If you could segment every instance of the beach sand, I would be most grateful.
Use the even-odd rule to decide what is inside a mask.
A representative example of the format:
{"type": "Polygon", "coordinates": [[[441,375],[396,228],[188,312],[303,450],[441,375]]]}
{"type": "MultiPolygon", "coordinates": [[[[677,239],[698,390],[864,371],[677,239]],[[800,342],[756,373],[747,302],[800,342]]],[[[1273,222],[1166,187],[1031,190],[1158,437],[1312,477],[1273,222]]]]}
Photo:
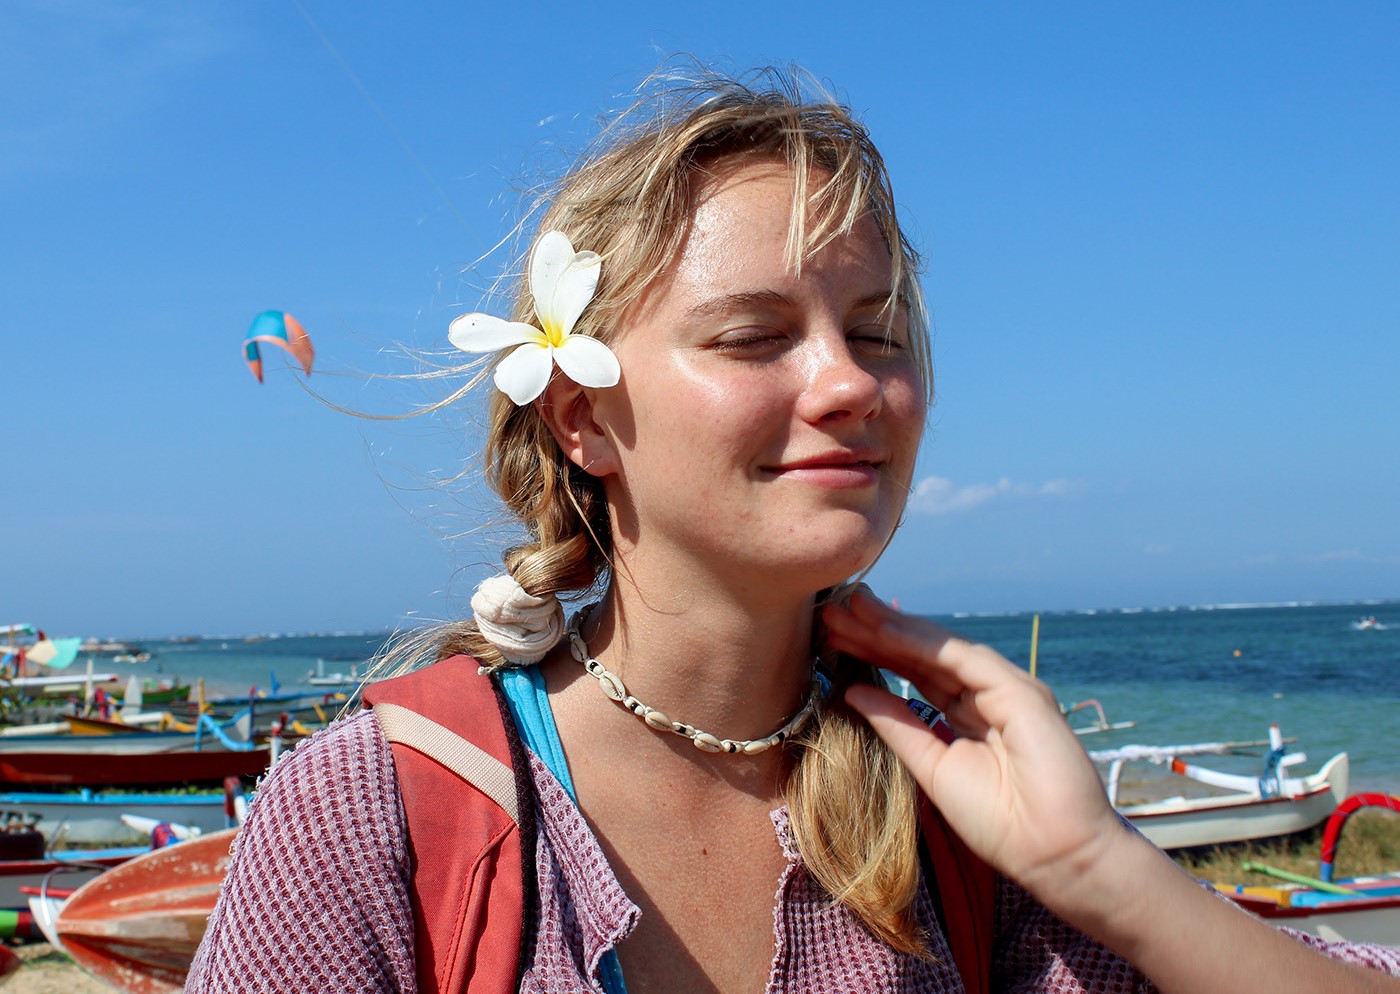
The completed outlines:
{"type": "Polygon", "coordinates": [[[34,942],[11,946],[12,950],[24,961],[24,965],[10,977],[4,987],[5,994],[110,994],[114,989],[88,976],[67,957],[47,943],[34,942]]]}

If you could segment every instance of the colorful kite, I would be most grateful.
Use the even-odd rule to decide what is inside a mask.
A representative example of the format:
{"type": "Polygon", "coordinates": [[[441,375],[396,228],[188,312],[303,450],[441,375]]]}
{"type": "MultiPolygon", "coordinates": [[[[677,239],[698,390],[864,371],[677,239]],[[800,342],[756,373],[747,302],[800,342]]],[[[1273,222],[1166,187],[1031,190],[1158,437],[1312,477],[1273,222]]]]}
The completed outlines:
{"type": "Polygon", "coordinates": [[[263,342],[276,345],[284,349],[297,360],[307,375],[311,374],[314,351],[310,338],[299,322],[289,314],[275,310],[267,310],[258,315],[253,321],[244,343],[245,359],[259,383],[263,383],[262,362],[258,343],[263,342]]]}

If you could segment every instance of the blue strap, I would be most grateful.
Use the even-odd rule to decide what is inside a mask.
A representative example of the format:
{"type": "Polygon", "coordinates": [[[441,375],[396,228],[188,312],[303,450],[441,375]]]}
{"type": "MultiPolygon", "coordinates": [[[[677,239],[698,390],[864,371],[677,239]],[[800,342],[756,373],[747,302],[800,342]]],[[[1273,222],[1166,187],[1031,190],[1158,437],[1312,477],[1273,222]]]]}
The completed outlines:
{"type": "MultiPolygon", "coordinates": [[[[577,805],[577,797],[549,702],[544,680],[537,665],[499,670],[497,676],[513,718],[524,742],[539,757],[577,805]]],[[[627,994],[619,959],[615,949],[607,949],[599,963],[599,978],[606,994],[627,994]]]]}
{"type": "Polygon", "coordinates": [[[577,805],[577,798],[562,745],[553,718],[543,678],[536,665],[499,671],[497,675],[518,730],[527,746],[538,755],[577,805]]]}

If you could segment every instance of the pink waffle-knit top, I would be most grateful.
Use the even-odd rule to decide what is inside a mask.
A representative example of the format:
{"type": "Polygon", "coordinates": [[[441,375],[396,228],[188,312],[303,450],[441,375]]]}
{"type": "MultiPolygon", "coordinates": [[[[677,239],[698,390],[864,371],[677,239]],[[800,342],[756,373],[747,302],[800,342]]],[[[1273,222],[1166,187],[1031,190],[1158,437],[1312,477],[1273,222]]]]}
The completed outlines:
{"type": "MultiPolygon", "coordinates": [[[[238,835],[226,882],[189,975],[187,993],[357,991],[415,994],[414,940],[405,821],[390,749],[373,717],[364,711],[320,733],[283,759],[258,790],[247,825],[238,835]]],[[[772,812],[774,829],[787,861],[775,894],[772,965],[765,994],[894,994],[963,994],[925,888],[921,888],[916,913],[931,937],[932,961],[897,952],[875,938],[810,876],[790,832],[785,808],[772,812]]],[[[539,828],[535,858],[541,904],[521,991],[602,993],[597,971],[602,954],[629,936],[642,913],[623,891],[587,821],[543,763],[531,755],[539,828]]],[[[1011,882],[998,883],[993,989],[1018,994],[1134,994],[1156,987],[1123,960],[1058,919],[1011,882]]],[[[1335,943],[1299,936],[1332,956],[1400,975],[1400,949],[1335,943]]]]}

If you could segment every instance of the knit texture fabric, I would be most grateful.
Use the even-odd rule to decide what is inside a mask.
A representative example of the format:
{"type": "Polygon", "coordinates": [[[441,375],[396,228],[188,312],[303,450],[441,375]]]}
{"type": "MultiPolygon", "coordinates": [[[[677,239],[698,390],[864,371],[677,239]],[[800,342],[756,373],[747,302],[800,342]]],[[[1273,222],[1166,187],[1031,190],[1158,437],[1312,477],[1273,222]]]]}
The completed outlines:
{"type": "MultiPolygon", "coordinates": [[[[257,793],[247,825],[237,836],[229,873],[190,974],[186,992],[372,992],[416,994],[406,828],[390,751],[373,716],[363,712],[316,735],[282,760],[257,793]]],[[[915,910],[930,935],[934,962],[898,953],[874,938],[809,875],[793,840],[785,809],[778,809],[772,821],[787,862],[777,888],[774,911],[774,955],[766,994],[964,994],[924,887],[915,910]]],[[[596,968],[603,952],[630,934],[641,914],[623,891],[585,819],[541,761],[531,756],[540,829],[535,859],[541,906],[521,991],[602,994],[596,968]]],[[[1156,988],[1127,963],[1061,921],[1012,883],[1000,880],[993,988],[1011,994],[1148,994],[1156,988]]],[[[1304,936],[1301,940],[1341,959],[1400,975],[1400,949],[1330,943],[1304,936]]]]}
{"type": "Polygon", "coordinates": [[[371,713],[365,711],[318,734],[282,758],[256,792],[246,824],[236,836],[228,874],[187,980],[186,991],[285,994],[338,991],[416,992],[413,918],[408,896],[409,865],[404,818],[390,749],[371,713]]]}

